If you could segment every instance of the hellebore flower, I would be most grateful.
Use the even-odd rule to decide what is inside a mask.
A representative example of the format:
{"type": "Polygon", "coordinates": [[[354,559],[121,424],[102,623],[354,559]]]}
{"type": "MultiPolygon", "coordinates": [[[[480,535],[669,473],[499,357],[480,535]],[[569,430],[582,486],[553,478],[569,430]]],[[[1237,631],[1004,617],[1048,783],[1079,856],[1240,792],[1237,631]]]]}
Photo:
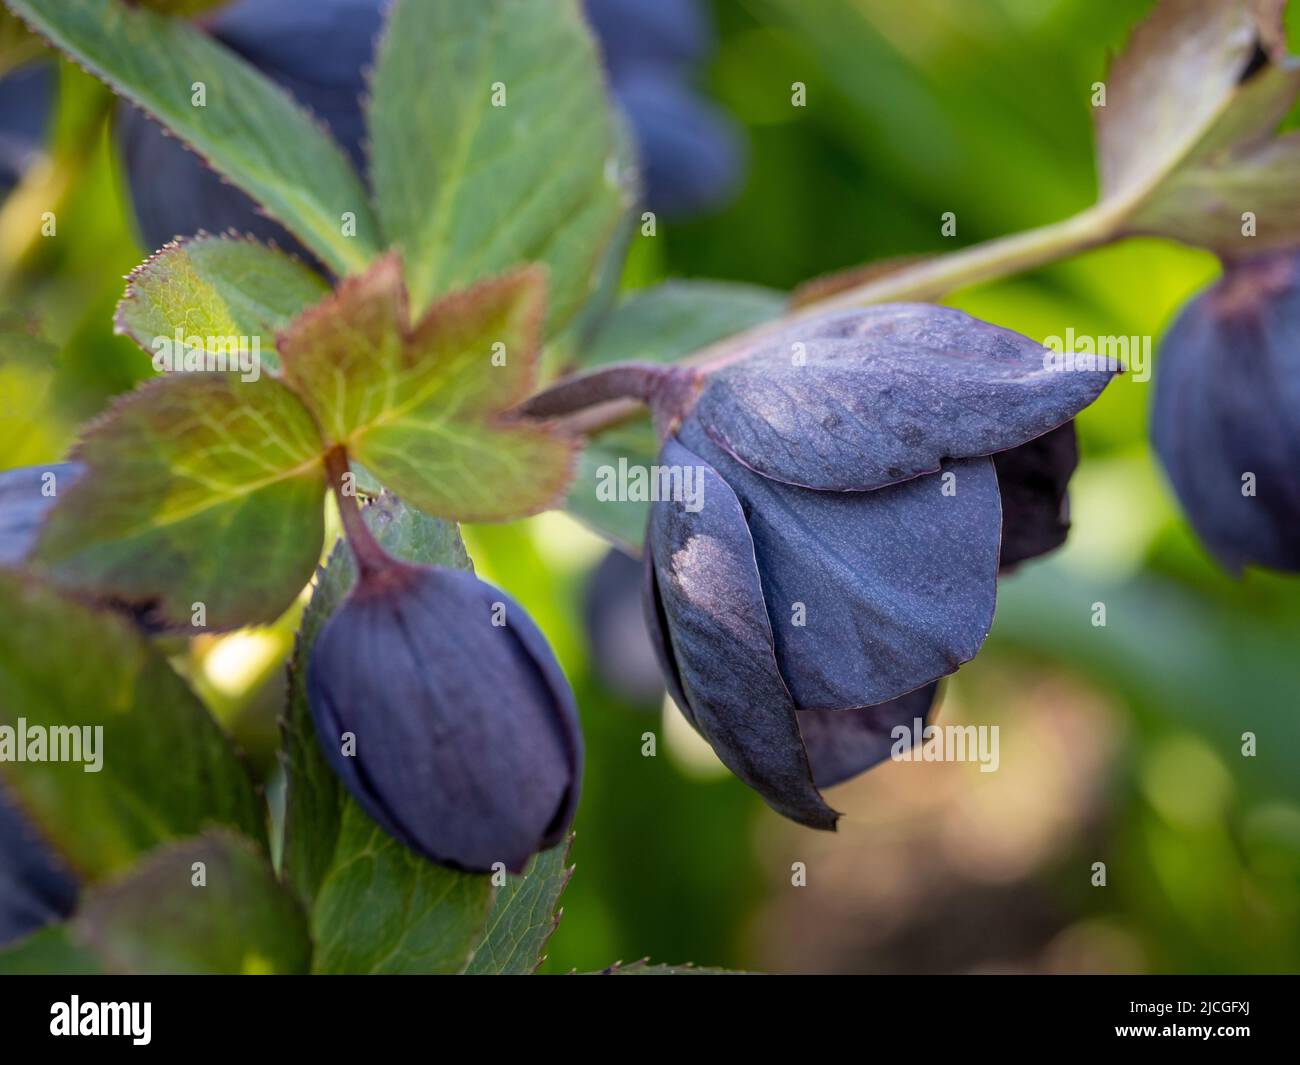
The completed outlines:
{"type": "MultiPolygon", "coordinates": [[[[588,0],[588,13],[601,44],[613,93],[629,118],[645,178],[648,207],[670,215],[696,212],[717,205],[733,192],[741,172],[741,144],[735,123],[688,86],[688,74],[711,47],[709,24],[696,0],[588,0]]],[[[364,69],[370,66],[383,23],[384,0],[238,0],[201,18],[204,29],[285,89],[325,124],[361,174],[365,172],[364,69]]],[[[116,135],[123,156],[141,238],[150,249],[201,230],[246,232],[312,258],[279,224],[262,215],[252,199],[208,169],[202,160],[133,106],[120,104],[116,135]]]]}
{"type": "Polygon", "coordinates": [[[579,792],[582,746],[573,694],[544,637],[521,608],[498,590],[462,571],[389,562],[381,570],[366,572],[319,634],[308,665],[307,692],[316,731],[326,757],[361,807],[395,838],[433,862],[471,871],[489,871],[497,861],[518,873],[533,853],[561,842],[572,820],[579,792]],[[343,738],[350,732],[355,739],[351,751],[343,738]]]}
{"type": "Polygon", "coordinates": [[[0,949],[47,924],[65,919],[75,907],[77,883],[47,849],[32,827],[6,797],[0,780],[0,949]]]}
{"type": "Polygon", "coordinates": [[[779,812],[811,827],[832,828],[838,816],[816,790],[865,770],[888,753],[890,729],[927,716],[938,681],[975,655],[992,625],[998,569],[1052,550],[1062,539],[1064,487],[1075,462],[1072,417],[1100,394],[1112,372],[1058,369],[1046,350],[1027,338],[946,307],[897,305],[826,317],[794,327],[755,354],[712,374],[661,450],[660,471],[693,471],[695,506],[662,497],[652,508],[645,553],[647,618],[672,695],[725,764],[779,812]]]}
{"type": "Polygon", "coordinates": [[[1179,500],[1197,534],[1224,567],[1236,573],[1248,563],[1290,572],[1300,571],[1300,371],[1300,253],[1290,249],[1228,265],[1222,279],[1185,306],[1163,341],[1157,374],[1151,429],[1153,442],[1179,500]]]}

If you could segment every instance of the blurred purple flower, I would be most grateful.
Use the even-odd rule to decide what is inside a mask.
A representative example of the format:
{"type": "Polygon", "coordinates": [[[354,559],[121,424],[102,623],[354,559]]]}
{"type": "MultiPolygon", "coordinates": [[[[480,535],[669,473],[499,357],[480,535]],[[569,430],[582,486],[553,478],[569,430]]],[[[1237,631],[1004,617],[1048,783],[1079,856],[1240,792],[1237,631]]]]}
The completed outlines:
{"type": "Polygon", "coordinates": [[[720,207],[736,193],[744,170],[743,138],[735,121],[692,86],[692,74],[714,49],[713,34],[705,6],[697,0],[586,0],[587,15],[599,38],[613,92],[628,118],[637,141],[647,206],[671,218],[697,214],[720,207]]]}
{"type": "Polygon", "coordinates": [[[1291,249],[1227,265],[1222,279],[1188,303],[1164,338],[1158,367],[1151,429],[1154,445],[1193,528],[1222,565],[1235,573],[1247,564],[1294,572],[1300,569],[1300,255],[1291,249]]]}
{"type": "Polygon", "coordinates": [[[6,195],[16,186],[33,162],[41,155],[55,95],[55,72],[50,64],[37,63],[20,68],[0,79],[0,197],[6,195]]]}

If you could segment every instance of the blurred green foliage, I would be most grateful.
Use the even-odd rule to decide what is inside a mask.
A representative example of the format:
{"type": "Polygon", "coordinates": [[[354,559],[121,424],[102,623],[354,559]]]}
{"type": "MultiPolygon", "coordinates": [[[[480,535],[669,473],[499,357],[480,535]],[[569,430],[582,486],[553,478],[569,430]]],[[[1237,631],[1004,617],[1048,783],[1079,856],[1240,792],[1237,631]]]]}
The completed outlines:
{"type": "MultiPolygon", "coordinates": [[[[1005,581],[993,635],[981,656],[952,683],[941,719],[1002,724],[1006,749],[1000,774],[921,778],[931,767],[887,765],[830,796],[849,816],[835,838],[784,825],[737,781],[713,771],[654,707],[629,705],[605,687],[591,666],[581,610],[585,580],[604,548],[570,522],[555,516],[465,531],[478,571],[519,597],[551,639],[578,693],[589,751],[562,923],[550,945],[548,971],[588,970],[639,957],[742,968],[1300,971],[1300,672],[1300,582],[1254,571],[1238,581],[1218,571],[1188,531],[1145,439],[1151,385],[1129,374],[1079,419],[1084,458],[1071,498],[1075,529],[1065,550],[1005,581]],[[1070,741],[1017,754],[1016,742],[1056,727],[1070,741]],[[1068,769],[1083,779],[1065,798],[1050,799],[1068,769]],[[896,893],[904,863],[924,890],[896,893]],[[809,887],[791,886],[791,864],[806,862],[809,887]],[[1242,756],[1242,732],[1256,735],[1257,756],[1242,756]],[[1096,602],[1107,604],[1107,626],[1091,624],[1096,602]],[[1106,887],[1093,887],[1095,862],[1106,863],[1106,887]],[[642,756],[645,733],[656,735],[656,757],[642,756]]],[[[1061,218],[1090,204],[1095,192],[1088,96],[1148,1],[1127,0],[718,0],[718,49],[708,72],[711,93],[743,122],[749,138],[748,179],[737,201],[718,214],[633,237],[624,284],[637,288],[671,277],[714,277],[785,289],[823,273],[892,255],[942,251],[1061,218]],[[792,83],[806,84],[807,107],[791,107],[792,83]],[[942,213],[956,213],[957,237],[941,236],[942,213]]],[[[105,106],[104,94],[78,72],[66,69],[56,158],[73,177],[58,207],[58,239],[0,248],[5,322],[31,322],[58,353],[50,381],[32,383],[33,402],[4,466],[57,458],[82,420],[148,372],[147,356],[111,329],[122,276],[150,250],[135,246],[121,172],[104,130],[78,143],[75,116],[105,106]]],[[[1216,274],[1212,256],[1159,241],[1128,241],[1028,275],[954,295],[955,305],[1039,339],[1056,333],[1159,338],[1182,303],[1216,274]]],[[[264,658],[248,667],[243,695],[202,675],[211,646],[201,642],[176,657],[274,784],[273,729],[283,671],[264,658]]],[[[269,645],[282,658],[293,626],[290,618],[270,630],[269,645]]]]}

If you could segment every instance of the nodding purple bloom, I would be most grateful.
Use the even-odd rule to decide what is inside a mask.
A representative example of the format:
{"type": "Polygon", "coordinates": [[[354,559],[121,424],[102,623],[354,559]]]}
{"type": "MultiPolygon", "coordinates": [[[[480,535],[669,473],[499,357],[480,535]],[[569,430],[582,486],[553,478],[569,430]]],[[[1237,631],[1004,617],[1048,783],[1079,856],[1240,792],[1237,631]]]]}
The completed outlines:
{"type": "Polygon", "coordinates": [[[1236,573],[1247,564],[1292,572],[1300,569],[1300,257],[1293,249],[1228,265],[1222,278],[1185,307],[1162,342],[1152,414],[1152,441],[1186,514],[1200,538],[1224,567],[1236,573]]]}
{"type": "Polygon", "coordinates": [[[752,356],[713,373],[661,452],[660,469],[695,478],[691,500],[662,499],[652,507],[645,555],[647,616],[674,699],[724,762],[779,812],[810,827],[833,828],[837,817],[817,790],[866,769],[888,753],[890,729],[928,715],[938,680],[975,655],[990,629],[1000,569],[1046,552],[1062,540],[1065,485],[1075,462],[1071,418],[1100,394],[1112,372],[1056,369],[1046,349],[1021,336],[946,307],[899,305],[825,317],[794,327],[752,356]]]}
{"type": "Polygon", "coordinates": [[[5,787],[0,779],[0,949],[48,924],[62,920],[71,914],[76,902],[77,883],[3,791],[5,787]]]}
{"type": "MultiPolygon", "coordinates": [[[[733,193],[741,173],[742,144],[735,123],[690,86],[690,71],[711,48],[710,27],[698,0],[589,0],[587,8],[604,53],[612,92],[629,118],[646,184],[648,206],[669,215],[695,213],[718,205],[733,193]]],[[[200,24],[216,38],[285,89],[326,125],[360,172],[365,174],[364,70],[371,65],[383,22],[384,0],[238,0],[203,17],[200,24]]],[[[141,238],[150,249],[202,230],[247,232],[312,258],[279,224],[261,214],[253,200],[208,169],[201,159],[133,106],[119,105],[117,138],[125,163],[141,238]]]]}
{"type": "Polygon", "coordinates": [[[582,744],[573,694],[545,639],[523,609],[501,592],[463,571],[396,564],[362,578],[316,639],[308,668],[307,691],[316,732],[326,757],[361,807],[395,838],[431,861],[463,870],[488,872],[497,862],[518,873],[532,854],[561,842],[572,820],[580,786],[582,744]]]}

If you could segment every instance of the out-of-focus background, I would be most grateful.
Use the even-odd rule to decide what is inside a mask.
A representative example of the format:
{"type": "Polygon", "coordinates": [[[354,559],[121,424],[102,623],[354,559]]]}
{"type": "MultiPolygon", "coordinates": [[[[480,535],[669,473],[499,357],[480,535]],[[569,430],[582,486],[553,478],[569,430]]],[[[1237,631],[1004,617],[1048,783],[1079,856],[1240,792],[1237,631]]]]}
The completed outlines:
{"type": "MultiPolygon", "coordinates": [[[[1079,419],[1084,462],[1072,485],[1073,529],[1068,547],[1003,582],[995,629],[984,651],[947,684],[937,722],[1000,725],[1000,769],[985,774],[973,763],[887,763],[829,794],[846,816],[833,836],[787,824],[726,773],[648,678],[638,604],[600,541],[563,515],[465,532],[479,571],[517,596],[545,629],[578,691],[589,754],[572,855],[577,867],[545,968],[561,972],[639,958],[774,971],[894,972],[957,971],[1109,972],[1300,971],[1300,581],[1252,571],[1239,581],[1218,570],[1189,532],[1146,440],[1152,384],[1130,373],[1079,419]],[[1243,755],[1243,733],[1254,734],[1255,754],[1243,755]]],[[[717,277],[786,290],[818,274],[893,255],[942,251],[1061,218],[1090,204],[1095,192],[1090,126],[1091,89],[1149,2],[1127,0],[721,0],[713,6],[717,42],[699,85],[742,125],[748,145],[742,186],[729,204],[701,218],[659,222],[656,237],[634,237],[624,283],[636,288],[674,277],[717,277]],[[956,214],[956,236],[940,235],[943,212],[956,214]],[[806,107],[791,106],[792,83],[806,85],[806,107]]],[[[16,223],[15,195],[45,195],[29,176],[0,208],[1,328],[20,335],[37,325],[59,348],[58,369],[11,357],[0,368],[0,399],[41,416],[0,420],[0,467],[47,461],[62,455],[78,423],[149,372],[148,357],[111,329],[122,276],[140,261],[122,173],[109,139],[81,148],[78,108],[63,107],[42,168],[78,175],[58,213],[58,240],[32,241],[16,223]]],[[[1159,339],[1182,303],[1217,274],[1211,255],[1144,239],[1101,250],[1024,277],[956,294],[955,305],[1039,339],[1067,333],[1159,339]]],[[[276,789],[275,726],[294,617],[274,627],[175,647],[178,661],[276,789]]],[[[60,90],[91,116],[105,101],[85,75],[64,71],[60,90]]]]}

